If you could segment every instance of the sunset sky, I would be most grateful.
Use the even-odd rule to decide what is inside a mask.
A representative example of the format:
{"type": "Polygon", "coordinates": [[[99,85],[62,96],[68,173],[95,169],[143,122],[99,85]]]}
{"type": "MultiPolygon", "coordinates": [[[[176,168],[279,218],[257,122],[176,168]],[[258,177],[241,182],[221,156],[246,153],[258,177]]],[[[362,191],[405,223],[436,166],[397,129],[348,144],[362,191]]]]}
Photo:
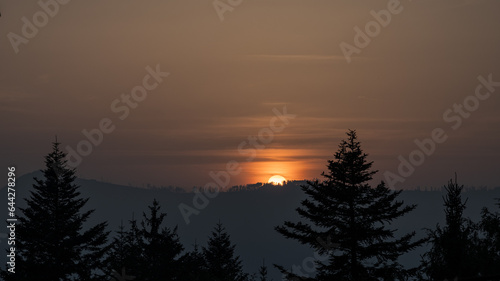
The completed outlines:
{"type": "Polygon", "coordinates": [[[348,129],[356,129],[363,148],[378,171],[376,181],[382,180],[386,171],[399,175],[400,155],[406,159],[418,148],[414,141],[430,138],[436,128],[441,128],[446,137],[403,181],[396,184],[395,188],[413,188],[417,186],[443,186],[457,171],[459,183],[471,186],[500,186],[500,83],[500,47],[500,2],[493,0],[436,0],[393,1],[279,0],[251,0],[220,2],[232,9],[218,13],[213,1],[199,0],[75,1],[49,6],[53,14],[43,26],[44,10],[37,1],[3,1],[0,5],[0,85],[1,165],[5,168],[14,164],[20,174],[40,169],[56,134],[65,151],[70,147],[76,150],[79,143],[87,139],[81,131],[99,128],[102,119],[110,121],[106,126],[113,127],[76,168],[78,176],[123,184],[173,185],[183,187],[201,186],[211,181],[210,172],[225,171],[227,162],[238,161],[242,172],[230,177],[230,185],[265,182],[273,175],[281,175],[288,179],[318,179],[348,129]],[[158,84],[133,108],[121,100],[157,69],[170,75],[147,78],[149,85],[158,84]],[[274,137],[249,160],[249,137],[272,131],[274,137]],[[360,37],[356,30],[361,30],[370,41],[347,61],[341,48],[343,42],[355,48],[360,37]],[[377,23],[374,14],[391,6],[398,10],[383,27],[377,23]],[[269,122],[285,109],[292,117],[286,125],[280,118],[274,123],[283,130],[273,132],[269,122]],[[35,32],[26,27],[23,18],[43,25],[35,32]],[[366,25],[381,28],[373,37],[366,35],[366,25]],[[487,86],[478,79],[479,75],[492,82],[487,86]],[[462,115],[456,109],[465,102],[462,115]],[[480,84],[480,98],[475,94],[480,84]],[[487,98],[488,87],[494,91],[487,98]]]}

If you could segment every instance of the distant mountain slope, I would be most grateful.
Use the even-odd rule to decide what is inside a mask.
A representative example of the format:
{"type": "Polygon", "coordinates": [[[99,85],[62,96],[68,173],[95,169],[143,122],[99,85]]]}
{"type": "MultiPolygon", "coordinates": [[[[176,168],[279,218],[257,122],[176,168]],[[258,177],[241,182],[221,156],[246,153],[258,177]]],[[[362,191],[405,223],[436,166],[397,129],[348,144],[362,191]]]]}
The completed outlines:
{"type": "MultiPolygon", "coordinates": [[[[178,226],[182,242],[189,251],[195,240],[201,245],[205,245],[206,239],[215,224],[220,220],[226,227],[236,247],[236,251],[243,258],[246,272],[256,272],[265,257],[273,280],[281,280],[279,273],[270,265],[274,263],[281,264],[288,268],[293,265],[301,265],[305,258],[313,256],[313,251],[284,238],[275,231],[274,227],[286,220],[299,220],[295,210],[304,196],[299,186],[292,184],[282,187],[267,187],[251,191],[237,191],[220,193],[217,197],[210,199],[207,207],[198,214],[190,217],[191,223],[187,226],[178,208],[180,202],[193,207],[193,193],[177,193],[166,190],[154,189],[145,189],[100,182],[95,180],[77,179],[76,183],[81,186],[82,197],[90,197],[87,207],[96,210],[90,221],[91,225],[103,221],[109,221],[109,230],[116,231],[121,221],[126,223],[133,215],[138,219],[142,218],[142,214],[155,197],[160,202],[163,211],[167,213],[166,222],[169,227],[178,226]]],[[[403,233],[416,230],[419,236],[424,235],[422,228],[433,228],[436,224],[444,222],[442,197],[444,193],[437,191],[404,191],[400,199],[409,204],[418,204],[417,209],[393,225],[403,233]]],[[[481,208],[486,206],[495,210],[494,198],[500,198],[500,187],[493,190],[473,190],[465,192],[463,196],[469,198],[465,214],[474,220],[478,219],[481,208]]],[[[33,177],[41,177],[41,172],[35,172],[17,178],[16,208],[25,206],[24,198],[28,196],[34,182],[33,177]]],[[[406,264],[416,265],[423,248],[406,256],[401,260],[406,264]]],[[[3,222],[7,217],[7,190],[4,186],[1,190],[4,211],[0,211],[0,218],[3,222]]],[[[6,238],[1,238],[0,247],[7,248],[6,238]]],[[[0,262],[5,265],[5,255],[1,255],[0,262]]],[[[6,232],[6,228],[2,228],[0,232],[6,232]]]]}

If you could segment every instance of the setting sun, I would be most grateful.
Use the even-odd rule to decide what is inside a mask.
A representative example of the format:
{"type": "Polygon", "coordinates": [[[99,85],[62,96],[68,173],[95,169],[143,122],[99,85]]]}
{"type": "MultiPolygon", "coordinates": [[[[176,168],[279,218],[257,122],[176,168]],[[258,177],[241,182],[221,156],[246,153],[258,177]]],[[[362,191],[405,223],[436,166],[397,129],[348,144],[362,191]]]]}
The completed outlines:
{"type": "Polygon", "coordinates": [[[274,185],[283,185],[283,182],[287,181],[285,180],[287,179],[282,176],[278,175],[273,175],[275,176],[270,177],[268,181],[268,183],[272,183],[274,185]]]}

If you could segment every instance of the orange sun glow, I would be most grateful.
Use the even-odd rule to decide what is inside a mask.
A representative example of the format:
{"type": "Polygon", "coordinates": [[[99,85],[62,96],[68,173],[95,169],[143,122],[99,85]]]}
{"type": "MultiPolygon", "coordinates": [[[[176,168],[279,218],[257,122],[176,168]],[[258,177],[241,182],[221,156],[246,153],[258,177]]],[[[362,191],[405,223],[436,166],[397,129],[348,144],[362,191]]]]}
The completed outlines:
{"type": "Polygon", "coordinates": [[[275,176],[270,177],[268,181],[268,183],[270,183],[274,185],[283,185],[283,182],[287,181],[285,180],[287,179],[282,176],[278,175],[273,175],[275,176]]]}

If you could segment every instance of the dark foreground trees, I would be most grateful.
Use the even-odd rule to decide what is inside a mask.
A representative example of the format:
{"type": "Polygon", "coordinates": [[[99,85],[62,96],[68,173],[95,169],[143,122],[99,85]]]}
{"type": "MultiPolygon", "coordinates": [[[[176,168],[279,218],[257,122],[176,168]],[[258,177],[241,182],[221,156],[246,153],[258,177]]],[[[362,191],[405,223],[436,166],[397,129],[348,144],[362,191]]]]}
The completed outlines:
{"type": "Polygon", "coordinates": [[[221,224],[217,225],[208,241],[208,246],[201,251],[196,246],[194,251],[183,254],[184,249],[177,234],[177,227],[172,229],[162,226],[167,213],[160,212],[159,202],[154,200],[147,214],[143,212],[143,217],[140,223],[132,218],[127,229],[121,224],[112,242],[108,244],[107,222],[88,227],[87,221],[95,210],[84,210],[88,199],[81,198],[79,188],[75,183],[75,170],[67,167],[66,155],[59,147],[57,140],[53,145],[53,151],[45,157],[45,167],[43,171],[43,179],[36,179],[30,197],[26,199],[27,207],[21,210],[16,229],[15,253],[16,265],[14,272],[9,272],[5,266],[0,272],[1,280],[12,281],[28,281],[35,280],[50,281],[139,280],[143,281],[152,280],[219,280],[246,281],[249,275],[243,273],[240,258],[234,254],[234,246],[221,224]]]}
{"type": "Polygon", "coordinates": [[[443,198],[445,208],[446,224],[443,228],[438,224],[434,230],[428,230],[429,240],[431,244],[431,248],[423,257],[423,271],[429,280],[439,280],[469,277],[475,277],[478,273],[478,250],[477,246],[478,236],[475,223],[463,217],[463,212],[466,208],[466,204],[467,200],[462,201],[461,194],[464,187],[458,185],[455,178],[455,183],[451,180],[445,188],[447,193],[446,197],[443,198]]]}
{"type": "Polygon", "coordinates": [[[479,280],[500,280],[500,214],[490,212],[487,208],[482,209],[481,221],[476,223],[465,217],[463,213],[466,208],[467,200],[462,200],[463,185],[459,186],[455,177],[455,183],[451,179],[445,189],[447,194],[443,198],[445,209],[445,226],[436,225],[435,229],[428,230],[428,238],[432,248],[422,256],[422,272],[427,280],[476,280],[475,278],[484,278],[479,280]]]}
{"type": "Polygon", "coordinates": [[[162,223],[167,213],[161,213],[158,201],[154,200],[152,206],[149,206],[149,216],[143,212],[143,220],[141,223],[141,237],[139,246],[142,250],[142,255],[139,257],[142,264],[140,274],[142,280],[149,280],[153,281],[160,280],[178,280],[182,273],[180,268],[181,264],[179,258],[183,250],[183,247],[179,240],[177,232],[177,227],[170,229],[166,227],[162,227],[162,223]]]}
{"type": "Polygon", "coordinates": [[[158,201],[154,200],[149,207],[149,214],[143,213],[143,218],[139,226],[135,219],[130,220],[130,228],[126,231],[122,224],[120,227],[114,240],[110,251],[109,266],[108,271],[113,275],[119,274],[123,271],[129,276],[133,276],[142,281],[155,280],[182,280],[183,273],[181,255],[183,247],[179,240],[177,233],[177,227],[171,229],[162,225],[167,213],[160,212],[160,207],[158,201]]]}
{"type": "MultiPolygon", "coordinates": [[[[478,243],[479,261],[479,271],[482,276],[497,276],[497,280],[500,280],[500,212],[492,212],[486,208],[483,208],[481,215],[481,221],[478,227],[480,232],[481,238],[478,243]]],[[[500,207],[500,199],[497,198],[497,206],[500,207]]]]}
{"type": "MultiPolygon", "coordinates": [[[[4,270],[0,272],[1,280],[111,280],[242,281],[269,280],[267,269],[264,263],[257,274],[249,275],[243,272],[241,258],[235,254],[235,246],[221,223],[217,224],[208,238],[206,248],[195,245],[194,250],[186,253],[177,234],[177,229],[163,226],[166,214],[161,212],[159,202],[154,200],[140,221],[132,219],[126,228],[122,223],[111,244],[107,246],[106,222],[90,227],[87,222],[93,211],[84,210],[88,199],[82,199],[75,183],[75,171],[66,167],[65,155],[55,142],[51,153],[46,156],[42,180],[38,179],[16,226],[16,274],[4,270]]],[[[316,260],[316,266],[310,280],[409,280],[417,270],[403,268],[398,262],[399,256],[418,246],[423,240],[414,241],[414,233],[401,234],[390,228],[392,222],[414,209],[414,205],[406,206],[397,199],[401,191],[390,191],[382,182],[373,188],[368,184],[375,172],[371,170],[372,162],[366,162],[367,154],[363,153],[354,131],[349,131],[347,140],[341,142],[333,160],[328,162],[328,172],[323,173],[324,181],[310,181],[302,189],[308,197],[297,210],[303,221],[287,222],[275,229],[288,238],[294,239],[315,249],[323,258],[316,260]]],[[[455,181],[448,184],[445,200],[446,225],[429,232],[432,249],[423,257],[422,268],[426,275],[422,280],[499,280],[500,268],[500,214],[484,209],[479,224],[464,218],[465,203],[461,198],[462,188],[455,181]]],[[[280,266],[275,266],[291,280],[302,279],[280,266]]]]}
{"type": "Polygon", "coordinates": [[[180,242],[177,233],[177,228],[170,229],[162,226],[166,214],[160,212],[159,204],[155,199],[149,209],[149,215],[144,214],[140,228],[136,220],[131,220],[128,231],[121,225],[113,242],[108,262],[110,266],[108,272],[112,272],[110,276],[121,275],[123,271],[128,276],[133,277],[137,280],[192,281],[248,281],[248,275],[243,272],[241,259],[234,253],[235,245],[230,241],[230,237],[220,222],[217,224],[209,237],[207,245],[200,250],[196,243],[192,251],[182,254],[184,248],[180,242]]]}
{"type": "MultiPolygon", "coordinates": [[[[414,232],[395,238],[395,230],[389,227],[391,222],[413,210],[415,205],[405,206],[403,202],[396,200],[401,191],[393,191],[387,188],[383,182],[372,188],[368,183],[376,172],[371,170],[372,162],[366,162],[367,155],[362,151],[355,132],[351,130],[347,133],[348,139],[341,142],[333,160],[328,161],[328,172],[321,174],[326,179],[322,182],[311,181],[301,189],[310,197],[303,201],[297,211],[304,220],[299,222],[285,222],[283,226],[276,227],[277,231],[286,237],[297,240],[301,243],[308,245],[321,254],[329,257],[323,261],[316,261],[316,275],[314,280],[405,280],[416,273],[416,269],[405,269],[398,261],[399,256],[419,246],[423,241],[413,241],[414,232]]],[[[280,270],[292,280],[298,276],[277,265],[280,270]]]]}
{"type": "Polygon", "coordinates": [[[108,232],[105,231],[106,223],[101,223],[83,231],[83,226],[94,210],[82,211],[88,200],[80,198],[79,187],[74,184],[75,176],[75,171],[66,166],[65,155],[59,148],[57,140],[53,145],[53,151],[45,157],[46,168],[42,171],[45,179],[36,179],[30,198],[26,199],[27,207],[21,210],[22,213],[16,226],[16,273],[12,274],[6,271],[1,272],[3,280],[45,280],[49,281],[70,280],[103,280],[104,270],[102,262],[107,250],[106,244],[108,232]]]}
{"type": "Polygon", "coordinates": [[[203,248],[203,254],[206,268],[209,274],[209,280],[220,281],[242,281],[247,280],[247,275],[243,273],[241,261],[239,257],[234,254],[235,246],[231,242],[229,236],[220,222],[215,227],[210,236],[206,247],[203,248]]]}

